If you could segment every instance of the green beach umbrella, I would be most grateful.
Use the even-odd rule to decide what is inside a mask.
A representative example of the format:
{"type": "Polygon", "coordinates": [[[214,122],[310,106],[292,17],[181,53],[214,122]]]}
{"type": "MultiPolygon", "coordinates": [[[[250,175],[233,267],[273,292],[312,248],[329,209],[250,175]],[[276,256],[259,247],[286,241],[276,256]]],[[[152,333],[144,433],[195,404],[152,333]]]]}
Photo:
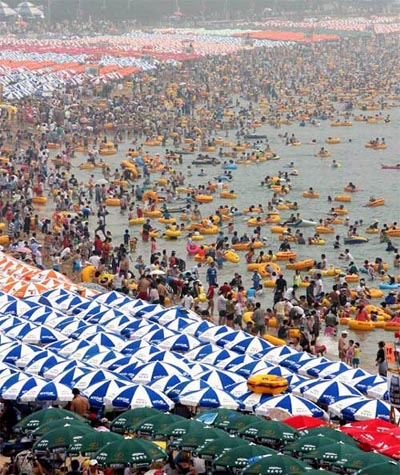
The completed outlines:
{"type": "Polygon", "coordinates": [[[180,416],[168,413],[162,413],[160,414],[154,415],[143,420],[137,424],[133,425],[128,425],[126,426],[128,430],[131,430],[141,435],[164,435],[168,427],[184,418],[180,416]]]}
{"type": "Polygon", "coordinates": [[[315,450],[326,445],[332,444],[335,445],[336,441],[328,437],[323,436],[319,435],[320,436],[311,436],[303,437],[289,444],[282,449],[282,453],[295,456],[299,454],[300,458],[302,454],[315,450]]]}
{"type": "Polygon", "coordinates": [[[216,422],[213,426],[227,431],[231,433],[238,433],[239,431],[253,423],[263,420],[258,417],[253,415],[248,415],[235,412],[235,413],[228,417],[222,420],[216,422]]]}
{"type": "Polygon", "coordinates": [[[33,431],[32,430],[32,435],[36,438],[42,437],[44,435],[48,432],[61,427],[68,426],[83,426],[87,428],[90,427],[88,424],[81,420],[72,418],[73,419],[64,419],[55,421],[51,421],[43,424],[38,427],[33,431]]]}
{"type": "Polygon", "coordinates": [[[75,419],[83,422],[87,422],[84,418],[77,414],[70,411],[63,409],[50,407],[42,409],[31,414],[22,419],[13,429],[17,432],[21,431],[24,432],[29,432],[34,430],[46,423],[50,422],[55,421],[65,420],[69,422],[75,419]]]}
{"type": "Polygon", "coordinates": [[[204,459],[209,460],[213,460],[217,457],[225,452],[238,447],[244,446],[248,449],[249,443],[243,439],[237,438],[220,438],[208,442],[203,446],[193,450],[193,454],[198,457],[204,459]]]}
{"type": "Polygon", "coordinates": [[[229,439],[229,435],[223,430],[210,427],[204,427],[203,429],[195,432],[189,432],[184,435],[180,438],[173,441],[170,445],[171,448],[180,448],[184,450],[190,451],[204,445],[208,442],[217,439],[229,439]]]}
{"type": "Polygon", "coordinates": [[[110,424],[110,429],[114,432],[125,433],[127,426],[133,426],[138,424],[145,419],[156,415],[160,415],[164,413],[153,408],[146,408],[141,408],[131,409],[124,412],[113,420],[110,424]]]}
{"type": "Polygon", "coordinates": [[[343,442],[349,445],[357,446],[357,442],[351,437],[347,434],[339,430],[329,427],[322,426],[300,431],[300,438],[304,437],[320,435],[330,438],[338,442],[343,442]]]}
{"type": "Polygon", "coordinates": [[[335,475],[334,472],[329,471],[320,469],[310,469],[312,470],[308,470],[304,473],[307,475],[335,475]]]}
{"type": "Polygon", "coordinates": [[[219,456],[213,463],[214,466],[218,466],[230,468],[242,469],[248,465],[249,465],[249,461],[256,457],[260,457],[266,455],[275,455],[276,451],[270,448],[263,446],[251,443],[247,446],[241,446],[234,449],[228,451],[219,456]]]}
{"type": "Polygon", "coordinates": [[[325,463],[331,465],[339,466],[343,466],[346,462],[359,455],[362,450],[357,447],[346,444],[342,442],[337,442],[336,444],[332,444],[320,447],[318,449],[305,453],[301,458],[306,461],[313,461],[317,460],[325,463]]]}
{"type": "Polygon", "coordinates": [[[101,465],[113,467],[122,467],[128,464],[136,466],[145,466],[150,464],[154,461],[161,461],[167,458],[167,453],[158,446],[150,441],[136,438],[137,439],[123,439],[122,441],[112,442],[105,446],[96,453],[94,457],[101,465]]]}
{"type": "Polygon", "coordinates": [[[174,438],[178,438],[182,437],[185,433],[197,431],[204,429],[206,426],[202,423],[196,420],[190,419],[180,418],[182,419],[175,422],[165,429],[165,435],[168,439],[170,437],[174,438]]]}
{"type": "Polygon", "coordinates": [[[247,439],[256,440],[260,443],[265,444],[276,444],[277,442],[286,443],[294,441],[298,437],[298,432],[291,427],[279,421],[267,420],[260,419],[239,431],[239,435],[247,439]]]}
{"type": "Polygon", "coordinates": [[[250,465],[242,471],[243,475],[294,475],[305,474],[310,467],[305,463],[292,457],[278,454],[277,455],[265,456],[250,465]]]}
{"type": "Polygon", "coordinates": [[[124,440],[122,435],[116,433],[110,432],[105,432],[93,431],[93,433],[90,433],[83,437],[74,441],[68,448],[68,454],[71,456],[77,456],[82,455],[86,457],[91,457],[106,445],[112,442],[120,441],[124,440]]]}
{"type": "Polygon", "coordinates": [[[400,464],[394,461],[390,461],[380,464],[374,464],[357,471],[353,475],[375,475],[379,474],[386,475],[400,475],[400,464]]]}
{"type": "Polygon", "coordinates": [[[46,451],[44,450],[53,451],[59,449],[66,449],[77,439],[81,438],[94,431],[91,427],[83,424],[72,425],[66,424],[63,426],[49,431],[38,440],[33,446],[33,450],[38,451],[46,451]]]}
{"type": "Polygon", "coordinates": [[[376,464],[380,464],[385,463],[391,461],[390,458],[382,454],[375,452],[368,452],[360,451],[360,453],[354,456],[348,461],[341,466],[345,469],[353,471],[360,470],[369,466],[376,464]]]}

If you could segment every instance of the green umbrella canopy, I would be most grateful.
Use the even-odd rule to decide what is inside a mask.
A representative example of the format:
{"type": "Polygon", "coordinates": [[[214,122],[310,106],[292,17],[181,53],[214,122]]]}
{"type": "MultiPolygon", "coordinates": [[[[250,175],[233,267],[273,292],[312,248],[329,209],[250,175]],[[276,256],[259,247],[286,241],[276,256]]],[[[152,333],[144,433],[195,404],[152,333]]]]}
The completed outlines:
{"type": "Polygon", "coordinates": [[[257,440],[262,443],[275,443],[280,440],[282,443],[294,441],[298,437],[298,432],[290,426],[279,421],[267,420],[260,419],[239,431],[239,434],[247,439],[257,440]]]}
{"type": "Polygon", "coordinates": [[[229,435],[223,430],[210,427],[204,427],[203,429],[195,432],[189,432],[184,435],[180,438],[175,440],[170,444],[170,448],[179,448],[190,451],[199,447],[212,440],[219,439],[230,439],[229,435]]]}
{"type": "Polygon", "coordinates": [[[213,424],[215,427],[223,429],[231,433],[236,433],[253,423],[259,422],[259,421],[264,420],[256,416],[243,414],[236,412],[235,411],[232,415],[220,420],[213,424]]]}
{"type": "Polygon", "coordinates": [[[239,414],[238,412],[233,410],[221,408],[214,409],[208,410],[198,415],[195,419],[205,424],[210,425],[220,424],[224,421],[239,414]]]}
{"type": "Polygon", "coordinates": [[[361,451],[358,447],[346,444],[342,442],[336,442],[338,443],[319,447],[318,449],[308,452],[302,456],[302,460],[308,461],[309,460],[311,461],[318,460],[331,465],[335,464],[341,466],[345,463],[353,458],[358,456],[361,451]]]}
{"type": "Polygon", "coordinates": [[[274,455],[277,453],[272,449],[264,446],[253,444],[252,443],[247,446],[242,446],[228,451],[224,453],[216,459],[213,463],[214,466],[220,466],[224,467],[242,469],[248,465],[250,460],[256,457],[267,455],[274,455]]]}
{"type": "Polygon", "coordinates": [[[46,423],[54,421],[60,421],[60,419],[64,419],[67,421],[71,421],[74,419],[84,422],[88,422],[84,418],[77,414],[73,412],[64,409],[58,408],[49,407],[36,411],[22,419],[14,428],[16,432],[22,431],[23,432],[29,432],[34,430],[40,426],[46,423]]]}
{"type": "Polygon", "coordinates": [[[200,431],[205,428],[205,425],[197,420],[181,418],[182,420],[177,421],[172,424],[166,428],[165,433],[165,437],[180,438],[185,434],[189,432],[200,431]]]}
{"type": "Polygon", "coordinates": [[[193,449],[193,454],[201,458],[209,460],[213,460],[217,457],[225,452],[238,447],[244,446],[247,448],[249,447],[249,443],[243,439],[237,438],[228,438],[230,439],[223,438],[219,438],[206,443],[197,449],[193,449]]]}
{"type": "Polygon", "coordinates": [[[282,449],[282,452],[286,455],[293,455],[305,453],[318,449],[320,447],[327,445],[335,445],[336,441],[328,437],[318,435],[316,436],[311,436],[303,437],[289,444],[282,449]]]}
{"type": "Polygon", "coordinates": [[[34,444],[33,449],[36,451],[43,451],[47,450],[52,451],[58,449],[66,449],[77,439],[81,438],[94,431],[91,427],[83,424],[72,425],[66,424],[63,426],[49,431],[44,435],[34,444]]]}
{"type": "Polygon", "coordinates": [[[300,438],[305,437],[320,435],[331,438],[338,442],[340,441],[345,443],[349,445],[357,446],[358,447],[357,443],[353,438],[341,431],[330,427],[321,426],[317,427],[300,431],[300,438]]]}
{"type": "Polygon", "coordinates": [[[295,475],[307,473],[307,468],[311,468],[306,463],[289,456],[282,455],[276,454],[278,455],[265,456],[250,465],[242,471],[242,475],[267,475],[271,474],[278,475],[295,475]]]}
{"type": "Polygon", "coordinates": [[[92,428],[86,423],[78,419],[61,419],[63,420],[51,421],[43,424],[38,427],[33,431],[32,430],[32,435],[36,438],[42,437],[44,435],[48,432],[61,427],[70,426],[76,427],[77,426],[83,426],[87,428],[92,428]]]}
{"type": "Polygon", "coordinates": [[[116,433],[110,432],[104,432],[94,431],[90,433],[83,437],[74,441],[68,448],[68,454],[71,456],[77,456],[82,455],[87,457],[91,457],[106,445],[112,442],[120,441],[124,440],[122,435],[116,433]]]}
{"type": "Polygon", "coordinates": [[[355,455],[348,461],[343,465],[344,469],[353,471],[362,469],[372,465],[386,463],[392,460],[390,458],[382,454],[375,452],[368,452],[360,451],[360,453],[355,455]]]}
{"type": "Polygon", "coordinates": [[[162,413],[160,414],[154,415],[143,420],[137,424],[133,425],[127,425],[127,429],[136,432],[140,434],[152,435],[157,434],[161,435],[165,433],[168,427],[184,418],[180,416],[168,413],[162,413]]]}
{"type": "Polygon", "coordinates": [[[102,466],[121,467],[130,464],[136,466],[145,466],[152,463],[150,462],[164,460],[167,458],[167,453],[158,446],[150,441],[136,438],[137,439],[123,439],[122,441],[112,442],[101,449],[93,456],[102,466]]]}
{"type": "Polygon", "coordinates": [[[160,411],[152,408],[137,408],[135,409],[127,410],[113,420],[110,425],[111,430],[115,432],[124,433],[128,426],[133,426],[138,424],[145,419],[156,415],[160,415],[164,413],[160,411]]]}
{"type": "Polygon", "coordinates": [[[308,470],[304,473],[307,475],[335,475],[334,472],[329,471],[325,470],[315,469],[310,469],[312,470],[308,470]]]}
{"type": "Polygon", "coordinates": [[[394,461],[389,461],[384,463],[371,465],[358,471],[353,474],[356,475],[377,475],[378,473],[384,475],[400,475],[400,464],[394,461]]]}

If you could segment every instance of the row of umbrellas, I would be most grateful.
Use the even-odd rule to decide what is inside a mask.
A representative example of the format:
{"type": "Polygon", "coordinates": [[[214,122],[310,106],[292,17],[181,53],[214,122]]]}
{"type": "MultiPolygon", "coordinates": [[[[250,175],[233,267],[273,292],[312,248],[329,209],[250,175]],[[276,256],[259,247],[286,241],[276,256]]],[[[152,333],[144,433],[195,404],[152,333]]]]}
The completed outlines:
{"type": "Polygon", "coordinates": [[[33,403],[70,401],[72,387],[77,387],[87,396],[94,407],[106,406],[121,409],[147,406],[169,411],[177,403],[197,407],[221,407],[281,418],[291,415],[309,415],[321,418],[328,416],[320,406],[329,406],[329,413],[350,421],[378,417],[390,419],[386,378],[370,374],[362,369],[353,369],[341,362],[334,362],[297,351],[287,346],[278,347],[244,332],[202,321],[196,314],[181,307],[165,308],[157,304],[152,304],[114,292],[82,295],[66,289],[71,283],[50,271],[38,274],[39,270],[23,264],[5,254],[0,254],[0,273],[14,272],[19,281],[37,278],[50,279],[57,282],[52,289],[20,299],[3,292],[0,297],[0,395],[6,398],[33,403]],[[289,393],[273,396],[252,393],[247,386],[247,378],[257,374],[268,374],[287,378],[289,385],[289,393]]]}
{"type": "Polygon", "coordinates": [[[24,18],[24,19],[29,18],[43,18],[44,16],[43,11],[30,2],[25,1],[18,4],[14,9],[10,8],[8,4],[4,2],[0,2],[0,17],[5,18],[20,16],[24,18]]]}
{"type": "Polygon", "coordinates": [[[400,443],[399,428],[377,419],[362,423],[347,424],[340,430],[328,427],[314,418],[305,416],[287,418],[284,422],[265,420],[257,417],[223,409],[210,411],[201,414],[195,419],[186,419],[177,415],[164,413],[148,408],[142,408],[126,411],[111,422],[111,432],[98,432],[92,429],[83,418],[63,409],[47,408],[32,414],[21,421],[15,429],[30,433],[35,440],[34,451],[65,451],[71,456],[94,457],[103,465],[123,466],[127,464],[138,465],[149,465],[151,461],[166,459],[166,453],[150,441],[167,440],[169,449],[179,449],[192,452],[194,456],[210,461],[214,467],[238,470],[246,474],[287,474],[314,473],[311,467],[318,468],[323,467],[344,473],[371,473],[371,467],[386,474],[399,473],[400,466],[391,460],[388,455],[399,457],[399,447],[388,447],[383,442],[378,449],[381,453],[374,451],[364,443],[364,450],[359,448],[360,438],[374,435],[384,440],[390,437],[400,443]],[[128,429],[136,438],[124,438],[118,433],[128,429]]]}

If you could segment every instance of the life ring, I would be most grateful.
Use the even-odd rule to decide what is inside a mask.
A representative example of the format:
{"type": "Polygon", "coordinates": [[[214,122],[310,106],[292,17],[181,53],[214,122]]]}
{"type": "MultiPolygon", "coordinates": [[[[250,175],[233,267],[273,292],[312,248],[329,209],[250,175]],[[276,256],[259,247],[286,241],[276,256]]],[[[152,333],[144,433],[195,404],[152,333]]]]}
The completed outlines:
{"type": "Polygon", "coordinates": [[[188,242],[186,246],[186,249],[189,255],[194,255],[199,253],[200,248],[197,244],[188,242]]]}
{"type": "Polygon", "coordinates": [[[276,234],[281,234],[287,231],[288,227],[286,226],[271,226],[270,231],[271,233],[276,234]]]}
{"type": "Polygon", "coordinates": [[[44,196],[35,196],[32,198],[32,202],[36,204],[46,204],[48,200],[48,198],[44,196]]]}
{"type": "Polygon", "coordinates": [[[160,217],[159,219],[158,217],[158,222],[162,223],[163,224],[176,224],[176,222],[175,218],[172,217],[168,218],[160,217]]]}
{"type": "Polygon", "coordinates": [[[208,203],[213,201],[213,197],[210,195],[206,195],[200,194],[202,195],[198,195],[195,197],[195,201],[201,203],[208,203]]]}
{"type": "Polygon", "coordinates": [[[105,200],[105,204],[108,206],[120,206],[121,202],[122,201],[118,198],[108,198],[105,200]]]}
{"type": "Polygon", "coordinates": [[[81,170],[90,169],[94,169],[95,167],[96,166],[92,163],[83,163],[81,164],[80,164],[78,168],[81,170]]]}
{"type": "Polygon", "coordinates": [[[316,226],[315,228],[315,232],[319,234],[331,234],[335,232],[335,228],[334,228],[331,226],[316,226]]]}
{"type": "Polygon", "coordinates": [[[207,235],[218,234],[219,230],[219,228],[215,225],[207,227],[201,227],[198,229],[201,235],[202,234],[207,235]]]}
{"type": "Polygon", "coordinates": [[[182,233],[183,232],[178,229],[168,229],[164,232],[164,236],[168,238],[175,239],[179,237],[182,233]]]}
{"type": "Polygon", "coordinates": [[[368,202],[365,206],[368,207],[374,207],[383,206],[385,203],[385,199],[383,198],[378,198],[380,199],[373,200],[368,202]]]}
{"type": "Polygon", "coordinates": [[[282,346],[286,345],[286,341],[275,336],[269,334],[265,334],[261,336],[263,337],[261,338],[272,344],[276,346],[282,346]]]}
{"type": "Polygon", "coordinates": [[[145,223],[145,218],[143,217],[137,218],[132,218],[129,220],[129,224],[132,225],[141,225],[145,223]]]}
{"type": "Polygon", "coordinates": [[[274,395],[279,394],[287,390],[288,386],[288,382],[286,378],[280,376],[272,375],[268,375],[258,374],[249,377],[247,381],[247,385],[249,390],[257,394],[269,394],[274,395]]]}
{"type": "Polygon", "coordinates": [[[237,195],[238,194],[225,191],[221,191],[219,197],[225,199],[236,199],[237,197],[237,195]]]}
{"type": "Polygon", "coordinates": [[[142,202],[145,203],[150,199],[155,202],[159,201],[158,200],[158,198],[157,193],[151,190],[148,190],[144,192],[142,196],[142,202]]]}
{"type": "Polygon", "coordinates": [[[335,197],[334,200],[340,202],[350,202],[352,201],[352,197],[348,195],[339,195],[335,197]]]}
{"type": "Polygon", "coordinates": [[[238,263],[240,262],[240,258],[239,255],[234,252],[230,250],[226,250],[224,254],[224,258],[229,262],[234,263],[238,263]]]}
{"type": "Polygon", "coordinates": [[[353,330],[358,331],[370,331],[374,330],[375,326],[374,326],[373,322],[367,321],[360,321],[352,319],[349,319],[348,323],[348,327],[353,330]]]}
{"type": "Polygon", "coordinates": [[[297,257],[297,253],[293,251],[281,251],[276,253],[276,260],[280,261],[284,261],[294,259],[298,258],[297,257]]]}
{"type": "Polygon", "coordinates": [[[162,211],[158,209],[154,210],[144,210],[143,213],[145,217],[152,218],[160,218],[162,215],[162,211]]]}
{"type": "Polygon", "coordinates": [[[314,199],[319,198],[320,194],[316,192],[304,191],[302,195],[303,197],[308,198],[314,199]]]}
{"type": "Polygon", "coordinates": [[[316,262],[312,259],[308,259],[300,261],[291,263],[287,263],[286,265],[286,269],[291,270],[305,270],[314,267],[315,263],[316,262]]]}
{"type": "Polygon", "coordinates": [[[310,245],[325,245],[326,241],[322,239],[310,239],[309,242],[310,245]]]}
{"type": "Polygon", "coordinates": [[[351,282],[358,282],[359,280],[359,276],[356,274],[349,274],[345,276],[345,278],[346,282],[350,283],[351,282]]]}

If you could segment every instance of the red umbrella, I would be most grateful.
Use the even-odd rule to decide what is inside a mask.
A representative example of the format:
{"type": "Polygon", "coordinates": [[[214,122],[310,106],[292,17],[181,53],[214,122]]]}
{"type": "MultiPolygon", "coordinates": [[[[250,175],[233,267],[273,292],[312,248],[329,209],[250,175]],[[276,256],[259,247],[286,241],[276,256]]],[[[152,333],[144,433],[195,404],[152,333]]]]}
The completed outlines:
{"type": "Polygon", "coordinates": [[[372,431],[368,432],[365,431],[361,434],[357,435],[357,441],[360,447],[364,450],[368,451],[375,450],[380,452],[391,447],[398,446],[400,443],[400,437],[397,437],[389,433],[384,433],[376,431],[372,431]]]}
{"type": "Polygon", "coordinates": [[[298,415],[287,418],[282,421],[298,431],[322,426],[326,425],[324,421],[308,416],[298,415]]]}
{"type": "Polygon", "coordinates": [[[341,427],[342,431],[352,435],[351,432],[354,428],[356,429],[360,429],[363,431],[370,431],[387,432],[394,433],[392,432],[398,430],[400,431],[399,427],[391,423],[381,419],[376,418],[364,421],[360,421],[349,423],[341,427]]]}
{"type": "Polygon", "coordinates": [[[387,456],[392,458],[396,460],[400,460],[400,445],[396,445],[383,450],[380,450],[380,453],[387,456]]]}

